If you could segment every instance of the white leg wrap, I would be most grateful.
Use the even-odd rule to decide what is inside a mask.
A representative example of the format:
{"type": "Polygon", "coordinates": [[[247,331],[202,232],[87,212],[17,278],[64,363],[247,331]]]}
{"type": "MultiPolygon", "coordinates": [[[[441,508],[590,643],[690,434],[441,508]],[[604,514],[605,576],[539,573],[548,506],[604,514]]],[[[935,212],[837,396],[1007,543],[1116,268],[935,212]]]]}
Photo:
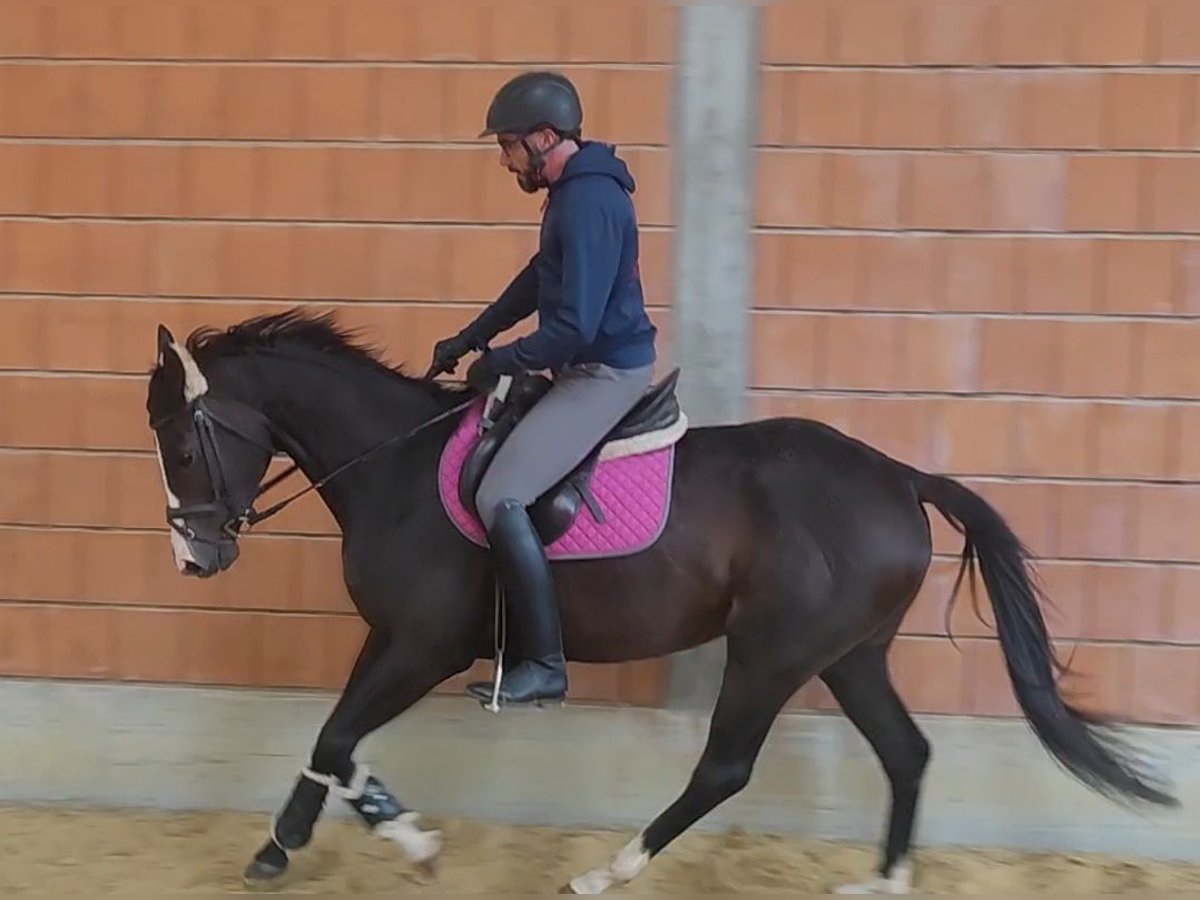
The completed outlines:
{"type": "Polygon", "coordinates": [[[307,767],[301,768],[301,774],[307,779],[326,786],[333,795],[345,800],[354,800],[361,796],[365,788],[366,782],[370,774],[368,766],[362,763],[355,763],[355,769],[349,785],[344,787],[335,775],[320,773],[307,767]]]}
{"type": "Polygon", "coordinates": [[[304,778],[332,789],[339,786],[339,781],[335,775],[319,773],[307,767],[301,767],[301,774],[304,778]]]}
{"type": "Polygon", "coordinates": [[[912,890],[912,866],[908,860],[901,860],[893,867],[889,877],[879,877],[867,882],[840,886],[834,891],[838,894],[909,894],[912,890]]]}
{"type": "Polygon", "coordinates": [[[640,835],[616,853],[609,865],[594,869],[571,880],[569,884],[572,891],[577,894],[600,894],[614,885],[623,885],[632,880],[643,870],[650,860],[649,853],[645,850],[642,836],[640,835]]]}
{"type": "Polygon", "coordinates": [[[397,843],[408,858],[413,862],[424,862],[438,855],[442,848],[442,836],[440,830],[422,831],[416,824],[419,814],[409,810],[393,820],[379,823],[374,830],[376,834],[397,843]]]}

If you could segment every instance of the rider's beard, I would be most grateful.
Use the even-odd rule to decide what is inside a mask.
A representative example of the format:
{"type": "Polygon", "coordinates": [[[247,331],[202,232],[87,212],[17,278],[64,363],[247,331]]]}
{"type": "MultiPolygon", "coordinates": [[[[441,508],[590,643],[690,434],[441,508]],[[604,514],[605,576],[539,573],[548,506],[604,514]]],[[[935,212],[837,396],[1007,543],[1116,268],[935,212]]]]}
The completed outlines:
{"type": "Polygon", "coordinates": [[[543,185],[540,179],[536,173],[526,170],[516,171],[516,179],[522,190],[530,194],[535,193],[540,190],[543,185]]]}

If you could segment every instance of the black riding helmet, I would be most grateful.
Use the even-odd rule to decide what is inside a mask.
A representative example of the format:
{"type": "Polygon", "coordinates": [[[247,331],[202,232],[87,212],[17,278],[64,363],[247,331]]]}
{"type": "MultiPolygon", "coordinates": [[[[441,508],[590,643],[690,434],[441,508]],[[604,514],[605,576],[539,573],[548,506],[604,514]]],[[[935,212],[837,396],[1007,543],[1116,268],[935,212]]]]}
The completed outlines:
{"type": "Polygon", "coordinates": [[[578,92],[570,80],[560,73],[549,71],[536,71],[519,74],[507,82],[497,91],[487,110],[485,128],[478,137],[507,133],[525,136],[541,127],[551,127],[563,137],[578,139],[581,135],[583,115],[582,106],[578,92]]]}

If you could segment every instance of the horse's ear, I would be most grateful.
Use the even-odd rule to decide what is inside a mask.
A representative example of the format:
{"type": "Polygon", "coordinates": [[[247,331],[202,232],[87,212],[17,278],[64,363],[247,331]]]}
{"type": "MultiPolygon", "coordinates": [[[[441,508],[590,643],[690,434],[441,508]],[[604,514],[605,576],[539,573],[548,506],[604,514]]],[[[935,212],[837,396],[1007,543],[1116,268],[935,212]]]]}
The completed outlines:
{"type": "Polygon", "coordinates": [[[160,323],[157,328],[157,358],[160,365],[165,357],[166,350],[175,342],[173,336],[166,326],[160,323]]]}

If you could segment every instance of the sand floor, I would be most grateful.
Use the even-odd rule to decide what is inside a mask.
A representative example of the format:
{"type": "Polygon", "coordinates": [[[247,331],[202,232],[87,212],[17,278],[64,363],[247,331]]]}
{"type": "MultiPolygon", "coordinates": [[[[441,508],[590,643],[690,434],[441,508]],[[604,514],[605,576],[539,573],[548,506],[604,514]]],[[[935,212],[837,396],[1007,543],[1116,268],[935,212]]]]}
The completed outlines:
{"type": "MultiPolygon", "coordinates": [[[[463,820],[421,820],[424,827],[442,827],[447,841],[437,882],[423,885],[392,844],[366,834],[354,820],[323,818],[309,847],[293,856],[289,873],[266,889],[245,886],[240,873],[266,835],[267,817],[232,813],[192,814],[11,808],[0,811],[0,893],[121,893],[148,896],[177,893],[409,893],[553,892],[570,878],[604,862],[632,836],[625,833],[503,826],[463,820]]],[[[760,892],[824,892],[834,885],[869,878],[874,848],[777,836],[697,832],[686,835],[654,861],[634,883],[612,893],[760,892]]],[[[916,855],[918,891],[938,893],[1194,891],[1200,889],[1200,864],[1170,864],[1079,855],[1021,854],[998,851],[924,849],[916,855]]]]}

